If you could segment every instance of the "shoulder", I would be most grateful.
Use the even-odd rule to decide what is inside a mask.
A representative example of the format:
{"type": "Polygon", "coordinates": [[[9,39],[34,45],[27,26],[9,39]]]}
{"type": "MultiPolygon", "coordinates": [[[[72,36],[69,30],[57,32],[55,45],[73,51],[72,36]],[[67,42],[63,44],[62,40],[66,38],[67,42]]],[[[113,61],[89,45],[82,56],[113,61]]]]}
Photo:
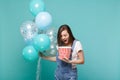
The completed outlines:
{"type": "Polygon", "coordinates": [[[77,44],[80,44],[81,46],[81,41],[79,40],[75,40],[76,45],[77,44]]]}
{"type": "Polygon", "coordinates": [[[75,47],[76,49],[81,50],[82,50],[82,45],[80,40],[76,40],[75,47]]]}

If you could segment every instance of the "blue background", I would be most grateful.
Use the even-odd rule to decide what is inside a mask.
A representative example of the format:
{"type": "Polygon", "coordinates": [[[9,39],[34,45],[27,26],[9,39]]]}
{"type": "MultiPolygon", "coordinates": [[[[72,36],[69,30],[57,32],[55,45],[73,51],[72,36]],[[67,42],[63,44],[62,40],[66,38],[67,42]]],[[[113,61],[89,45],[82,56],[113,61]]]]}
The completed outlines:
{"type": "MultiPolygon", "coordinates": [[[[47,11],[51,14],[53,19],[52,24],[51,26],[54,27],[58,28],[59,26],[63,24],[67,24],[71,26],[72,31],[75,37],[80,40],[83,46],[85,58],[85,64],[83,65],[78,65],[78,70],[79,80],[120,80],[120,48],[120,0],[44,0],[46,8],[46,12],[47,11]]],[[[0,0],[0,80],[35,80],[36,76],[37,60],[32,62],[28,61],[25,60],[22,55],[22,51],[23,49],[26,45],[20,33],[20,26],[24,21],[33,20],[34,18],[32,14],[31,14],[29,10],[29,6],[30,0],[0,0]]],[[[40,76],[41,80],[54,80],[54,71],[56,67],[56,63],[44,60],[41,60],[41,69],[40,76]]]]}

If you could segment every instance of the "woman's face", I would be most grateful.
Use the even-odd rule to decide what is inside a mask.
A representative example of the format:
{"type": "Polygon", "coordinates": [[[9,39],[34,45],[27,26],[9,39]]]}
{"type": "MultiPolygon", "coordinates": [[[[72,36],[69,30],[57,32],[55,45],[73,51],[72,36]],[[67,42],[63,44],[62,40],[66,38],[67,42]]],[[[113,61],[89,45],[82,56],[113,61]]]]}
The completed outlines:
{"type": "Polygon", "coordinates": [[[69,42],[69,32],[68,34],[67,30],[63,30],[61,33],[61,40],[64,44],[68,44],[69,42]]]}

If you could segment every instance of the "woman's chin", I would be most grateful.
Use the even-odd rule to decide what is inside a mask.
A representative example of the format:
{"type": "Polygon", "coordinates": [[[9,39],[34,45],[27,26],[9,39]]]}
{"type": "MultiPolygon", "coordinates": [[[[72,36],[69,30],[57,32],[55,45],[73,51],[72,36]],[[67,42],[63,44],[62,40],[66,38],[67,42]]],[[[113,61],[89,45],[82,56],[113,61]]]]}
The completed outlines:
{"type": "Polygon", "coordinates": [[[65,45],[68,45],[68,42],[64,42],[65,45]]]}

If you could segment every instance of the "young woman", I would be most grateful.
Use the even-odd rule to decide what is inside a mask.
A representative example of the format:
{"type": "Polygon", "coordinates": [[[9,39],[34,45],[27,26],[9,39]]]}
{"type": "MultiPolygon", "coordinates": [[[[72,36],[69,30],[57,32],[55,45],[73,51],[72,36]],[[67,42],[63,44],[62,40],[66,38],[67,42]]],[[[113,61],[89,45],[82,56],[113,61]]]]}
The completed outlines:
{"type": "Polygon", "coordinates": [[[59,57],[59,53],[56,53],[58,54],[54,57],[52,57],[41,55],[42,58],[48,60],[52,61],[56,61],[57,63],[57,68],[55,72],[55,80],[77,80],[77,69],[76,64],[84,64],[84,56],[82,46],[80,42],[81,41],[76,40],[73,35],[69,26],[65,24],[66,25],[61,25],[58,31],[57,38],[58,46],[57,44],[58,48],[60,46],[67,46],[72,47],[72,49],[71,54],[69,59],[65,58],[61,59],[59,59],[58,55],[59,57]]]}

